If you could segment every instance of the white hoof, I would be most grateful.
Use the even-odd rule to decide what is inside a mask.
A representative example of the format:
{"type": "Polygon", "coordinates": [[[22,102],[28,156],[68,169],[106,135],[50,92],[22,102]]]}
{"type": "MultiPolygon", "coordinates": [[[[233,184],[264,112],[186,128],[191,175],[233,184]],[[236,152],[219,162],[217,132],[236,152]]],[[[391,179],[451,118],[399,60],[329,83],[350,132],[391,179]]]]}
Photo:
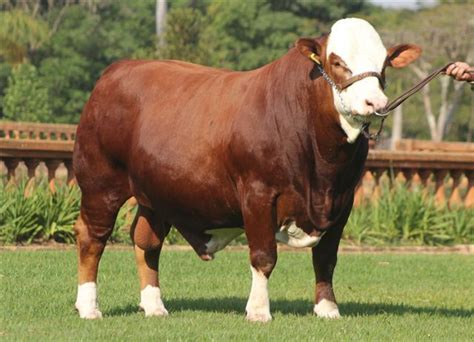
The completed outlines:
{"type": "Polygon", "coordinates": [[[325,299],[322,299],[318,304],[314,305],[314,312],[318,317],[332,319],[337,319],[341,317],[336,303],[333,302],[325,299]]]}
{"type": "Polygon", "coordinates": [[[97,290],[95,282],[89,282],[78,286],[78,291],[77,298],[75,306],[79,313],[80,318],[87,319],[98,319],[102,318],[102,313],[99,311],[97,303],[97,290]]]}
{"type": "Polygon", "coordinates": [[[145,317],[162,316],[168,316],[168,312],[165,308],[163,303],[161,299],[161,295],[159,287],[154,287],[148,284],[141,292],[141,301],[139,305],[141,309],[143,309],[145,313],[145,317]]]}
{"type": "Polygon", "coordinates": [[[272,316],[271,316],[270,312],[261,312],[257,311],[255,312],[247,312],[246,318],[248,321],[255,322],[263,322],[261,323],[269,322],[272,320],[272,316]]]}
{"type": "Polygon", "coordinates": [[[76,304],[76,308],[79,312],[80,318],[85,319],[101,319],[102,317],[102,313],[97,308],[88,310],[80,309],[76,304]]]}
{"type": "Polygon", "coordinates": [[[141,305],[140,304],[140,308],[145,312],[145,317],[151,317],[158,316],[156,317],[164,316],[168,316],[169,314],[167,310],[163,307],[159,308],[160,307],[151,308],[147,308],[147,309],[141,305]]]}

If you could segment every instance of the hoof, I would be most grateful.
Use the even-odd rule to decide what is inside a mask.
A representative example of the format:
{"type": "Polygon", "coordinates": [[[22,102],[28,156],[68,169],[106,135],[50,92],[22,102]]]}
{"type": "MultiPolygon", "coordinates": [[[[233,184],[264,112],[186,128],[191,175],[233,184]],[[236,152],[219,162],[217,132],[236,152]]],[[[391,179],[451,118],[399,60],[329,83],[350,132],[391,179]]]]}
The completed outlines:
{"type": "Polygon", "coordinates": [[[337,304],[331,301],[324,299],[314,306],[314,312],[318,317],[330,319],[336,319],[341,318],[337,305],[337,304]]]}
{"type": "Polygon", "coordinates": [[[142,308],[141,308],[145,313],[145,317],[165,317],[169,315],[168,311],[163,307],[164,308],[157,308],[145,310],[142,308]]]}
{"type": "Polygon", "coordinates": [[[78,310],[80,318],[85,319],[91,319],[89,320],[96,319],[101,319],[102,317],[102,313],[97,308],[85,310],[80,308],[76,306],[77,311],[78,310]]]}
{"type": "Polygon", "coordinates": [[[264,323],[269,322],[272,320],[272,317],[270,313],[268,312],[260,312],[248,313],[247,311],[246,320],[247,320],[251,322],[260,322],[264,323]]]}

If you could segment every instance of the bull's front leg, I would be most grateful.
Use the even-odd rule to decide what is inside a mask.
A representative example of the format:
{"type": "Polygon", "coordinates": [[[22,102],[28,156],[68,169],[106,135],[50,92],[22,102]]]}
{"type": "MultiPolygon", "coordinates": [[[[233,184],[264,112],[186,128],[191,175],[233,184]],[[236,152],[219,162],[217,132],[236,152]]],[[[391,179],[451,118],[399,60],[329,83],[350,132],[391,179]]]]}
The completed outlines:
{"type": "Polygon", "coordinates": [[[252,285],[248,301],[246,306],[247,320],[257,322],[266,322],[271,321],[270,306],[268,290],[268,280],[275,265],[277,260],[277,250],[275,236],[275,220],[272,199],[266,196],[259,196],[255,195],[249,197],[244,201],[243,210],[245,230],[248,241],[250,256],[252,279],[252,285]]]}
{"type": "Polygon", "coordinates": [[[337,252],[344,225],[330,228],[320,241],[318,245],[312,248],[312,253],[313,265],[316,277],[315,299],[314,312],[318,317],[329,318],[340,318],[340,315],[333,289],[333,275],[337,260],[337,252]]]}

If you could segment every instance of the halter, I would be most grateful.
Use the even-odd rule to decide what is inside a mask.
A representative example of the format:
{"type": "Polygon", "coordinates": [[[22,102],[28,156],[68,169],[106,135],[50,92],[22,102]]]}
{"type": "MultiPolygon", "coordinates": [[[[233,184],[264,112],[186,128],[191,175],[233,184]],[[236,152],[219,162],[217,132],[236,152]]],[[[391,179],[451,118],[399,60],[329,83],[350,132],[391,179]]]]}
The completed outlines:
{"type": "MultiPolygon", "coordinates": [[[[331,86],[335,91],[339,98],[344,111],[350,115],[352,115],[351,111],[347,108],[342,97],[341,92],[356,82],[368,77],[376,77],[378,80],[383,90],[385,87],[385,82],[383,78],[380,73],[371,71],[355,75],[346,80],[341,83],[335,83],[329,75],[325,71],[322,66],[320,61],[315,53],[311,53],[309,56],[310,59],[315,62],[318,69],[322,76],[331,86]]],[[[368,129],[371,123],[364,123],[362,127],[362,133],[367,139],[378,140],[378,139],[383,128],[384,120],[388,116],[389,112],[384,112],[379,113],[375,112],[373,113],[377,116],[382,117],[381,123],[378,131],[374,134],[369,134],[368,129]]]]}
{"type": "MultiPolygon", "coordinates": [[[[437,76],[442,73],[444,73],[453,62],[451,62],[437,69],[388,104],[382,109],[373,113],[375,115],[382,118],[379,129],[375,134],[368,133],[368,129],[371,123],[364,123],[362,133],[367,139],[378,140],[380,134],[383,128],[384,121],[391,111],[395,109],[411,96],[418,92],[420,90],[437,76]]],[[[315,62],[318,69],[321,73],[323,77],[333,88],[338,95],[344,111],[352,115],[345,105],[341,93],[342,91],[354,83],[367,77],[377,77],[383,89],[385,84],[383,79],[379,73],[375,72],[367,72],[359,74],[348,79],[340,84],[336,84],[324,70],[321,65],[321,62],[315,53],[311,53],[308,57],[315,62]]],[[[472,75],[474,75],[474,71],[467,71],[472,75]]],[[[472,78],[466,81],[472,81],[472,78]]]]}

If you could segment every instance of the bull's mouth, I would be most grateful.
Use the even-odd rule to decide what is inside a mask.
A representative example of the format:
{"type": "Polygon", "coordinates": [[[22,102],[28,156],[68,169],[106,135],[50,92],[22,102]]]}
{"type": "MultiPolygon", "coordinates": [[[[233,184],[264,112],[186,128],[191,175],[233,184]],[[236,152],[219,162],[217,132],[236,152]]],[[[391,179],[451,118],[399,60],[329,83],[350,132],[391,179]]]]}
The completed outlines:
{"type": "Polygon", "coordinates": [[[369,124],[379,119],[379,117],[373,112],[371,113],[366,114],[352,113],[350,115],[350,119],[351,119],[355,122],[361,124],[369,124]]]}

